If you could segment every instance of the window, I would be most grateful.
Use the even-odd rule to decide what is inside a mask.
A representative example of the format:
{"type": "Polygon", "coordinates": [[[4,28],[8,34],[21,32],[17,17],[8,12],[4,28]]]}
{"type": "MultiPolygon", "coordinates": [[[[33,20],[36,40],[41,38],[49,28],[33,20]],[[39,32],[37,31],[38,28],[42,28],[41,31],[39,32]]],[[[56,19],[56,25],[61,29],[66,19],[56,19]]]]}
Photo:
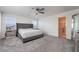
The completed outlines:
{"type": "Polygon", "coordinates": [[[38,19],[39,18],[35,17],[32,22],[33,23],[33,27],[34,29],[38,29],[38,19]]]}
{"type": "Polygon", "coordinates": [[[13,17],[6,16],[5,19],[6,27],[6,31],[16,30],[16,19],[13,17]]]}

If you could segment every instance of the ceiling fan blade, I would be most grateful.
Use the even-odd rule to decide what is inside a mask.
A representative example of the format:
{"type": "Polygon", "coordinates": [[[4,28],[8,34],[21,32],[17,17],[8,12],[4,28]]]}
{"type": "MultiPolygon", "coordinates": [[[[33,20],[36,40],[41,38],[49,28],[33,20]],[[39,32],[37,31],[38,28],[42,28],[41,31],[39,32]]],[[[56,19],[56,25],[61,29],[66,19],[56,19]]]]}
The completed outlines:
{"type": "Polygon", "coordinates": [[[37,8],[36,8],[37,11],[41,10],[37,8]]]}
{"type": "Polygon", "coordinates": [[[44,14],[46,12],[38,12],[44,14]]]}
{"type": "Polygon", "coordinates": [[[36,8],[37,11],[43,11],[45,9],[43,8],[39,9],[41,8],[36,8]]]}
{"type": "Polygon", "coordinates": [[[41,8],[41,11],[45,10],[43,9],[45,8],[41,8]]]}

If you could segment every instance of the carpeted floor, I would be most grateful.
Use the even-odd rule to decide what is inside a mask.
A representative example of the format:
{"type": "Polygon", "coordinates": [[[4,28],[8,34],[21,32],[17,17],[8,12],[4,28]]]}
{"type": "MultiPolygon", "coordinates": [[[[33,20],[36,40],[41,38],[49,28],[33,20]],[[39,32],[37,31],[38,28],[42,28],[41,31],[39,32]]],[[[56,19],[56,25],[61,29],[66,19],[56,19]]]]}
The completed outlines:
{"type": "Polygon", "coordinates": [[[76,38],[77,42],[77,52],[79,52],[79,33],[76,34],[77,40],[76,38]]]}
{"type": "Polygon", "coordinates": [[[70,40],[67,40],[55,37],[51,36],[45,36],[45,37],[37,39],[38,40],[34,40],[23,44],[21,40],[17,37],[7,37],[6,41],[5,39],[1,39],[0,42],[0,52],[71,52],[72,50],[72,44],[70,40]]]}

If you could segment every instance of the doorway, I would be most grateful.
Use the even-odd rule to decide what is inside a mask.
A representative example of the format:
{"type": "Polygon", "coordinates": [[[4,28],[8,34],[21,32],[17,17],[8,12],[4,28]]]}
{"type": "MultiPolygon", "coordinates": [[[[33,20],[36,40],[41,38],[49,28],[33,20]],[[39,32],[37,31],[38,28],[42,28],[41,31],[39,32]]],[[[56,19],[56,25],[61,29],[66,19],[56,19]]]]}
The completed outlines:
{"type": "Polygon", "coordinates": [[[59,33],[58,34],[60,38],[65,38],[66,40],[66,17],[64,15],[63,17],[59,17],[58,20],[58,29],[59,33]]]}
{"type": "Polygon", "coordinates": [[[72,26],[73,24],[72,31],[72,38],[74,46],[73,47],[73,51],[78,52],[79,52],[79,14],[76,14],[72,16],[72,26]]]}

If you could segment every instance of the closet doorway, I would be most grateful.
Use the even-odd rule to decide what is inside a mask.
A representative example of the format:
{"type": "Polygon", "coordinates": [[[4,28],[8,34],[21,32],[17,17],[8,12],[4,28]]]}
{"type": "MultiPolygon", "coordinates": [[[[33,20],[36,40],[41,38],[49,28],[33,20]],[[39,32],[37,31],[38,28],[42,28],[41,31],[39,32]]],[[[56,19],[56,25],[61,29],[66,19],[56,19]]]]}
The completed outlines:
{"type": "Polygon", "coordinates": [[[59,33],[58,34],[60,38],[65,38],[66,40],[66,17],[64,15],[63,17],[59,17],[58,20],[58,29],[59,33]]]}

